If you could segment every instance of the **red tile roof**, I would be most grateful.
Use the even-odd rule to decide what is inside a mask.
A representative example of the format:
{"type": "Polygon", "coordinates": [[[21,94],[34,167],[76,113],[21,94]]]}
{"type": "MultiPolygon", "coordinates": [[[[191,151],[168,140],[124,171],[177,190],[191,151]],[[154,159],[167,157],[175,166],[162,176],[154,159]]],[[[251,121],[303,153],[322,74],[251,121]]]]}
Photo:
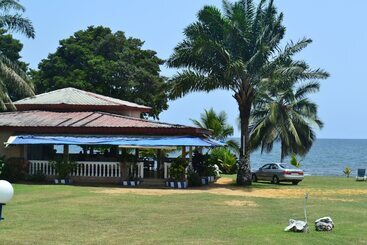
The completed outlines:
{"type": "Polygon", "coordinates": [[[11,128],[11,130],[19,132],[40,133],[72,133],[89,134],[93,133],[98,134],[122,134],[173,135],[197,135],[210,134],[210,131],[198,128],[174,124],[164,123],[125,116],[103,112],[63,112],[37,111],[26,111],[6,112],[0,114],[0,128],[11,128]]]}

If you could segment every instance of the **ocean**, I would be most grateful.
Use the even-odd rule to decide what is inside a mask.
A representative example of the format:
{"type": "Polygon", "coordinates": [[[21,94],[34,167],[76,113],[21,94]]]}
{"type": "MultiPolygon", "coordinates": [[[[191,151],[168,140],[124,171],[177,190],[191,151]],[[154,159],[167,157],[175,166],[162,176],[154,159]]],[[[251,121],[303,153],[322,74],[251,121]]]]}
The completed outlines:
{"type": "MultiPolygon", "coordinates": [[[[343,171],[346,166],[349,166],[352,170],[351,176],[355,176],[358,168],[367,168],[367,140],[363,139],[317,139],[309,152],[304,158],[299,157],[296,159],[301,160],[301,167],[305,172],[305,173],[310,175],[333,176],[344,176],[343,171]]],[[[277,144],[271,153],[261,153],[260,151],[256,151],[251,154],[251,158],[252,170],[260,167],[264,164],[270,162],[279,162],[280,158],[280,144],[277,144]]],[[[289,157],[283,161],[287,163],[291,162],[289,157]]]]}
{"type": "MultiPolygon", "coordinates": [[[[303,169],[307,175],[332,176],[344,176],[343,171],[346,166],[350,167],[352,170],[351,176],[355,176],[358,168],[367,168],[367,139],[318,139],[314,142],[313,146],[307,155],[303,158],[299,157],[297,158],[301,163],[301,169],[303,169]]],[[[257,169],[263,165],[270,162],[280,162],[280,144],[275,144],[272,153],[265,153],[261,154],[259,150],[252,153],[251,156],[251,169],[257,169]]],[[[82,149],[77,146],[71,146],[70,152],[76,154],[82,149]]],[[[62,151],[62,146],[56,146],[55,148],[60,154],[62,151]]],[[[171,153],[171,157],[176,156],[181,152],[171,153]]],[[[287,163],[291,162],[289,157],[283,161],[287,163]]]]}

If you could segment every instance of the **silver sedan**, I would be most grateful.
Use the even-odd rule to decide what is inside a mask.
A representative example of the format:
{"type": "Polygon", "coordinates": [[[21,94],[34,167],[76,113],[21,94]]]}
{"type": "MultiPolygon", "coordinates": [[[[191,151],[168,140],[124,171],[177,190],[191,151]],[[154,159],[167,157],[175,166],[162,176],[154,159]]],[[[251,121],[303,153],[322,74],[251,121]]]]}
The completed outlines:
{"type": "Polygon", "coordinates": [[[252,172],[252,181],[257,182],[258,180],[271,181],[271,183],[278,184],[281,182],[292,182],[292,184],[296,185],[301,181],[304,179],[304,171],[300,169],[296,168],[289,164],[281,163],[270,163],[263,166],[258,170],[252,172]]]}

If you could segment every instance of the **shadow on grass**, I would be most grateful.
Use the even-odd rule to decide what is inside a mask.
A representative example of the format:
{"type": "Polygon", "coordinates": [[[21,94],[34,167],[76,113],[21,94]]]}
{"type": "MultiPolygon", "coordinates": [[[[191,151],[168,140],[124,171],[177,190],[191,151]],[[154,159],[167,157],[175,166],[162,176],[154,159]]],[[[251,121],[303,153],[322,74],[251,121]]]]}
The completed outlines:
{"type": "MultiPolygon", "coordinates": [[[[193,187],[193,185],[187,189],[196,190],[203,190],[218,189],[239,190],[250,191],[260,189],[281,189],[285,187],[288,188],[298,188],[298,186],[287,183],[273,184],[269,182],[254,182],[249,186],[245,186],[237,185],[234,179],[232,182],[224,183],[220,183],[216,182],[205,185],[193,187]]],[[[23,181],[21,182],[17,182],[17,184],[31,185],[48,186],[46,185],[53,186],[59,186],[82,187],[105,188],[115,188],[138,189],[158,189],[156,190],[173,189],[165,186],[162,182],[162,186],[148,186],[142,185],[133,187],[131,186],[123,186],[117,183],[81,183],[75,182],[72,184],[65,185],[59,184],[55,184],[52,182],[41,182],[23,181]]]]}

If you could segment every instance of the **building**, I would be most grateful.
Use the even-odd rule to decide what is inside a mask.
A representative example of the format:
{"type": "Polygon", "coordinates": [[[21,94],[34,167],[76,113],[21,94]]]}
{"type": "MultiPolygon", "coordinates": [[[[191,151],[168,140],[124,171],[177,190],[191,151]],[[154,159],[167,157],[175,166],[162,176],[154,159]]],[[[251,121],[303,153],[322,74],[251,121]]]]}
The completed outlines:
{"type": "Polygon", "coordinates": [[[184,155],[186,151],[192,154],[192,147],[210,147],[220,145],[209,138],[210,131],[200,128],[141,119],[141,114],[150,112],[151,108],[149,107],[72,88],[65,88],[23,99],[15,102],[17,111],[0,113],[0,141],[5,143],[0,145],[0,154],[10,158],[25,158],[29,164],[29,173],[33,174],[40,171],[50,178],[55,178],[55,171],[49,162],[59,156],[76,161],[78,166],[70,175],[77,182],[106,182],[117,183],[128,176],[130,166],[123,154],[128,149],[135,149],[134,155],[139,159],[137,165],[137,174],[139,178],[154,178],[163,179],[168,177],[168,169],[171,164],[162,157],[145,160],[139,155],[139,149],[156,149],[157,156],[161,156],[161,150],[166,148],[181,147],[184,155]],[[80,149],[78,153],[71,150],[80,149]]]}

